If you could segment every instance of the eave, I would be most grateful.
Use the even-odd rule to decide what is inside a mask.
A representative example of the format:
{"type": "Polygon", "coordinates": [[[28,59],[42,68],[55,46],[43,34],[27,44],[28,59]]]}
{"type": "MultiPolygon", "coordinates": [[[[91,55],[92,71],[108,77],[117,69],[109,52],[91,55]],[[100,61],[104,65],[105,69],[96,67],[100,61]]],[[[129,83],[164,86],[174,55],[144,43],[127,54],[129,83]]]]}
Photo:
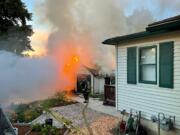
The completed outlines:
{"type": "Polygon", "coordinates": [[[153,32],[145,31],[132,34],[121,36],[110,38],[102,42],[103,44],[112,45],[118,45],[124,43],[130,42],[131,41],[138,40],[144,38],[153,36],[163,34],[168,32],[169,31],[162,30],[161,31],[157,31],[153,32]]]}
{"type": "Polygon", "coordinates": [[[171,32],[178,31],[180,30],[180,15],[178,16],[172,17],[167,19],[150,24],[146,27],[146,31],[144,31],[140,32],[127,35],[121,36],[110,38],[106,40],[105,39],[102,43],[104,44],[113,45],[119,45],[125,43],[131,42],[132,41],[139,40],[143,38],[146,38],[154,36],[159,36],[163,34],[166,34],[171,32]]]}

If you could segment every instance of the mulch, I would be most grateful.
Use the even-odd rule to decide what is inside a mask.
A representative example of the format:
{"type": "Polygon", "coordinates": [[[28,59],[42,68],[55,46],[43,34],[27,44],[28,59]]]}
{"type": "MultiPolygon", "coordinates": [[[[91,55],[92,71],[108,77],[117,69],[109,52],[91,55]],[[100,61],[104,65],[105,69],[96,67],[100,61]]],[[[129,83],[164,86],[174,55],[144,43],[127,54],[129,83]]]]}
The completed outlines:
{"type": "MultiPolygon", "coordinates": [[[[103,116],[97,119],[97,120],[90,124],[90,126],[93,131],[93,135],[113,135],[115,134],[114,129],[117,127],[119,120],[118,118],[111,116],[103,116]]],[[[84,127],[81,131],[86,135],[88,135],[88,133],[87,128],[84,127]]]]}

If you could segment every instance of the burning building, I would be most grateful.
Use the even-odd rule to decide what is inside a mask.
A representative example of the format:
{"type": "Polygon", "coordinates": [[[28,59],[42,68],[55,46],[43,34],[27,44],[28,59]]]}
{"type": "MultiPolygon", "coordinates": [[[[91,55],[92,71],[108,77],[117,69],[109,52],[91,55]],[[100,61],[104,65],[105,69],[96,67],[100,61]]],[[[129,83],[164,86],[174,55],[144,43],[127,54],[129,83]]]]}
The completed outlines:
{"type": "Polygon", "coordinates": [[[84,66],[84,68],[83,66],[79,72],[78,71],[77,78],[77,82],[76,91],[81,93],[82,91],[80,86],[80,82],[83,80],[86,80],[88,84],[88,89],[92,90],[91,91],[91,93],[96,94],[104,93],[104,75],[100,74],[98,70],[98,69],[91,68],[84,66]]]}
{"type": "Polygon", "coordinates": [[[100,68],[98,71],[98,69],[86,67],[85,66],[78,72],[77,76],[77,80],[76,91],[77,93],[81,93],[82,92],[80,84],[82,80],[86,80],[88,83],[88,87],[91,91],[91,94],[103,94],[104,96],[104,104],[108,105],[112,105],[115,106],[115,74],[113,70],[111,73],[103,72],[101,72],[100,68]]]}

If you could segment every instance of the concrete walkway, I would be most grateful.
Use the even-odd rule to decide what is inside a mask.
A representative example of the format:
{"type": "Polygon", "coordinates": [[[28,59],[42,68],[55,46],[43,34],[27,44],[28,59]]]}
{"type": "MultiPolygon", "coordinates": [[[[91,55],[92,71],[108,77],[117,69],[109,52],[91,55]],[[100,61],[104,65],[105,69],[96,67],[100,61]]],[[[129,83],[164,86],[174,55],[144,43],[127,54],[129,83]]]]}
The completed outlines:
{"type": "MultiPolygon", "coordinates": [[[[116,108],[111,106],[107,106],[103,105],[103,101],[100,101],[97,99],[90,98],[89,101],[88,109],[89,108],[90,108],[99,112],[100,112],[116,117],[120,117],[120,112],[116,110],[116,108]]],[[[75,97],[75,100],[81,103],[83,103],[84,99],[84,98],[80,96],[76,96],[78,97],[75,97]]]]}

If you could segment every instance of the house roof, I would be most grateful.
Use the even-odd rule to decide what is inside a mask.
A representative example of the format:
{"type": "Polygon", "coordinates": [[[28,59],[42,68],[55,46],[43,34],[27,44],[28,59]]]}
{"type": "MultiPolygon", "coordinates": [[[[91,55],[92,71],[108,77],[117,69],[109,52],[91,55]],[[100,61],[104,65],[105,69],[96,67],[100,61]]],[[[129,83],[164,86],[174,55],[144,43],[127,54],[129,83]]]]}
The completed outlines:
{"type": "Polygon", "coordinates": [[[166,33],[175,31],[180,30],[180,15],[173,17],[156,22],[153,23],[148,25],[146,28],[146,30],[141,32],[136,33],[122,36],[114,37],[106,40],[102,42],[104,44],[115,45],[130,42],[128,41],[132,41],[140,39],[147,37],[151,37],[151,36],[164,34],[166,33]]]}
{"type": "Polygon", "coordinates": [[[153,23],[148,25],[149,26],[155,26],[169,23],[176,22],[180,21],[180,15],[176,16],[169,18],[159,21],[153,23]]]}
{"type": "Polygon", "coordinates": [[[95,76],[99,75],[99,69],[96,69],[85,66],[85,67],[89,72],[95,76]]]}

